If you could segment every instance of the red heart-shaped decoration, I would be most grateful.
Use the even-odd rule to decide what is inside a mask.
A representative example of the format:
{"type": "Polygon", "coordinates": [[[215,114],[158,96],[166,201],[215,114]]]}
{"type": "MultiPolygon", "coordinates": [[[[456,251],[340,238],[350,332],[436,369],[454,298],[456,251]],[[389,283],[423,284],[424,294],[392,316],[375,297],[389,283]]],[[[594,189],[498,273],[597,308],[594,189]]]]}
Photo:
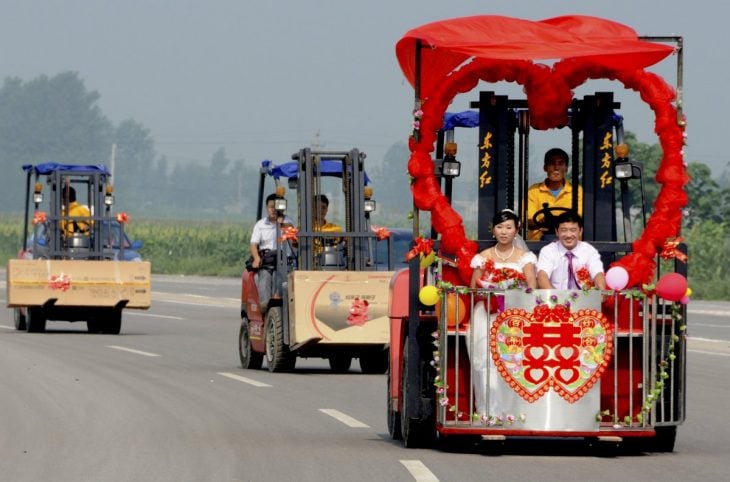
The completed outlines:
{"type": "Polygon", "coordinates": [[[544,305],[540,305],[531,313],[523,309],[509,309],[499,314],[492,323],[491,330],[490,351],[497,370],[508,385],[525,400],[532,403],[552,389],[568,402],[573,403],[583,397],[603,374],[611,358],[613,343],[610,324],[603,314],[595,310],[582,309],[572,313],[566,309],[557,310],[553,308],[551,312],[560,316],[538,317],[534,315],[544,310],[544,305]]]}

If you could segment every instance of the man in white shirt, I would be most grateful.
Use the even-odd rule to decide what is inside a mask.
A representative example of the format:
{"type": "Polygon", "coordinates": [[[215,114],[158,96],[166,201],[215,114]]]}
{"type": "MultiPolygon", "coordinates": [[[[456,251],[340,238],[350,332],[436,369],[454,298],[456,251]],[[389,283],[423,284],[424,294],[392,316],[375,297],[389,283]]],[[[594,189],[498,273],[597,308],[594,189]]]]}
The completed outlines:
{"type": "Polygon", "coordinates": [[[250,243],[250,250],[253,260],[252,267],[257,270],[255,280],[259,295],[260,308],[263,313],[267,308],[273,292],[274,297],[278,295],[279,282],[276,276],[276,256],[278,245],[277,232],[283,227],[294,225],[292,220],[276,211],[275,206],[276,194],[270,194],[266,199],[267,216],[256,222],[252,231],[250,243]]]}
{"type": "Polygon", "coordinates": [[[581,216],[571,210],[560,215],[557,219],[556,233],[558,240],[547,245],[541,249],[536,267],[538,289],[581,289],[589,282],[599,289],[606,289],[603,265],[598,251],[588,243],[581,241],[583,230],[583,221],[581,216]],[[582,276],[587,271],[587,276],[582,276]]]}

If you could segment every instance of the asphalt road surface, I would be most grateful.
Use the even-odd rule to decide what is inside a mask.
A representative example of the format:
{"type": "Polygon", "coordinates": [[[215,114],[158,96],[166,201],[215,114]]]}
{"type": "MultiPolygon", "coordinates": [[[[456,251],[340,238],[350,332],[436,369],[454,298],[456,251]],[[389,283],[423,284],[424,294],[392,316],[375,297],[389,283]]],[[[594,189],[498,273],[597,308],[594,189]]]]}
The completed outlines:
{"type": "Polygon", "coordinates": [[[611,480],[727,480],[730,467],[727,406],[730,395],[730,303],[693,301],[689,307],[688,418],[680,428],[674,454],[640,454],[588,449],[581,443],[570,441],[510,441],[505,446],[485,443],[455,454],[433,449],[406,449],[388,438],[385,416],[385,375],[361,375],[355,362],[350,374],[330,374],[326,360],[298,360],[296,372],[271,374],[266,370],[242,370],[238,365],[237,347],[240,282],[235,279],[154,276],[152,309],[145,311],[125,310],[121,335],[89,335],[83,323],[49,322],[46,334],[29,334],[13,330],[12,310],[5,308],[5,270],[0,271],[0,440],[0,481],[355,481],[611,480]]]}

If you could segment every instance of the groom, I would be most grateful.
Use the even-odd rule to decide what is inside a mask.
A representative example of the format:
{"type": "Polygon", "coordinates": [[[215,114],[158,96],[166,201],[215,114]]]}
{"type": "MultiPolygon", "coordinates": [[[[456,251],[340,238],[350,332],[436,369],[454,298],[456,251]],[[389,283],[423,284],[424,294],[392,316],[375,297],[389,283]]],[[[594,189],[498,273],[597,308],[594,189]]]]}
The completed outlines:
{"type": "Polygon", "coordinates": [[[606,286],[603,267],[600,255],[596,249],[588,243],[581,241],[583,230],[583,222],[582,217],[573,211],[568,211],[558,216],[556,224],[556,234],[559,239],[543,247],[540,251],[536,268],[537,274],[537,284],[539,289],[582,289],[586,280],[579,279],[579,272],[582,268],[586,268],[590,276],[590,280],[597,289],[605,290],[606,286]]]}

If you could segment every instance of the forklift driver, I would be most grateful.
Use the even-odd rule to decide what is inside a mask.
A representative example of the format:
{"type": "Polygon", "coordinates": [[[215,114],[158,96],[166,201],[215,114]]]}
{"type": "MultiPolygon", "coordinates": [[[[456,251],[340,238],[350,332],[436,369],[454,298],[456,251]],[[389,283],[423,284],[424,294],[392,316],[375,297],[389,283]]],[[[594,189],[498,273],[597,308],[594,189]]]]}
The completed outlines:
{"type": "MultiPolygon", "coordinates": [[[[328,212],[329,200],[325,194],[319,194],[314,197],[314,209],[315,214],[313,222],[313,228],[315,231],[326,232],[342,232],[342,228],[338,224],[327,221],[326,216],[328,212]]],[[[316,238],[313,243],[314,245],[314,253],[317,254],[321,253],[323,249],[323,243],[321,238],[316,238]]],[[[337,244],[341,238],[328,238],[324,240],[324,245],[337,244]]]]}
{"type": "MultiPolygon", "coordinates": [[[[546,179],[529,187],[527,194],[527,217],[528,227],[527,240],[534,241],[542,239],[545,234],[552,235],[556,226],[552,223],[557,216],[572,208],[572,200],[573,188],[571,183],[565,179],[567,171],[569,159],[568,153],[559,148],[552,148],[547,151],[544,157],[544,170],[547,175],[546,179]],[[534,217],[539,211],[543,211],[538,216],[536,225],[534,217]]],[[[578,186],[578,201],[577,208],[578,214],[582,216],[582,199],[583,195],[581,186],[578,186]]]]}
{"type": "MultiPolygon", "coordinates": [[[[77,202],[76,197],[76,192],[74,188],[69,186],[67,189],[68,210],[64,215],[72,218],[76,217],[83,218],[90,218],[91,214],[89,208],[86,206],[77,202]]],[[[70,236],[76,233],[81,233],[88,236],[89,232],[89,222],[78,219],[77,220],[61,221],[61,227],[62,231],[66,236],[70,236]]]]}
{"type": "Polygon", "coordinates": [[[271,193],[266,199],[267,216],[256,222],[253,228],[250,243],[250,249],[253,260],[252,267],[256,270],[255,281],[259,295],[260,311],[265,312],[272,297],[280,297],[279,289],[281,282],[276,279],[276,255],[278,244],[276,224],[279,223],[279,229],[286,227],[293,226],[293,221],[282,213],[275,210],[276,193],[271,193]]]}

